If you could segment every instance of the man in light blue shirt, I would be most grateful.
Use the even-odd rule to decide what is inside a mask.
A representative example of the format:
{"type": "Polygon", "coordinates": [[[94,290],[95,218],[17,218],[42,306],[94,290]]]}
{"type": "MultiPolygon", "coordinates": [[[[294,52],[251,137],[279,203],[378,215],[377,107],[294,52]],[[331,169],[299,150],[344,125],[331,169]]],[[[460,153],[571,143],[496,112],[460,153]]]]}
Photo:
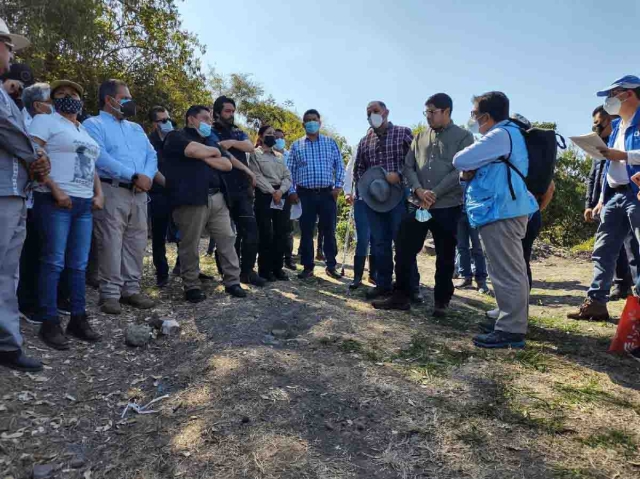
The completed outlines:
{"type": "Polygon", "coordinates": [[[106,314],[121,314],[120,302],[142,309],[152,308],[155,302],[142,294],[140,288],[144,254],[147,242],[147,193],[150,189],[157,170],[157,155],[141,126],[125,119],[134,116],[136,111],[135,103],[126,84],[119,80],[107,80],[100,85],[99,94],[100,112],[98,116],[87,119],[83,124],[89,133],[100,146],[100,154],[96,163],[96,169],[100,178],[105,199],[105,209],[94,212],[94,245],[97,250],[91,255],[97,258],[101,309],[106,314]]]}

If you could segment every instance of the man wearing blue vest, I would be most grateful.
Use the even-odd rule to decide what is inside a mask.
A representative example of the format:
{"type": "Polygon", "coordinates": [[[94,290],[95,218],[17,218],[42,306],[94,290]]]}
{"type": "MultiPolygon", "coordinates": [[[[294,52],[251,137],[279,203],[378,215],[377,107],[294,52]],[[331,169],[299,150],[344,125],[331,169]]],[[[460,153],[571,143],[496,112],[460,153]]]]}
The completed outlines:
{"type": "MultiPolygon", "coordinates": [[[[599,204],[594,208],[593,215],[600,214],[601,221],[596,234],[596,240],[592,257],[594,264],[594,277],[586,298],[578,312],[566,315],[571,319],[605,321],[609,319],[607,304],[617,258],[630,227],[640,241],[640,202],[638,198],[639,189],[633,176],[640,173],[640,77],[628,75],[617,80],[607,88],[598,92],[596,96],[605,97],[604,109],[611,115],[619,115],[620,118],[613,121],[612,130],[607,147],[602,147],[600,151],[607,161],[603,175],[604,179],[599,204]]],[[[640,290],[636,283],[633,293],[638,297],[640,290]]]]}
{"type": "Polygon", "coordinates": [[[529,217],[538,210],[538,202],[528,190],[524,180],[517,174],[508,174],[509,165],[499,160],[506,157],[526,177],[529,167],[529,157],[524,138],[519,127],[509,120],[509,100],[503,92],[488,92],[473,99],[474,104],[469,124],[470,130],[484,135],[480,140],[455,155],[453,165],[462,172],[462,178],[468,182],[466,193],[466,210],[471,226],[479,230],[488,261],[489,271],[500,313],[494,325],[487,325],[486,333],[474,337],[474,345],[485,348],[524,348],[528,322],[529,286],[522,242],[526,234],[529,217]],[[513,189],[511,194],[509,180],[513,189]]]}

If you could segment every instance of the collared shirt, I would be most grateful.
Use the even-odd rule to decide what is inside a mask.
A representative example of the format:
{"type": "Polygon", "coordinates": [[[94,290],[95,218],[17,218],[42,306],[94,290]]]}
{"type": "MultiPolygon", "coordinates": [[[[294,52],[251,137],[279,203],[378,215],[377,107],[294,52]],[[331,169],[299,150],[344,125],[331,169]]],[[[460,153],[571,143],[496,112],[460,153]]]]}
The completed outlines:
{"type": "Polygon", "coordinates": [[[463,204],[463,191],[459,181],[459,174],[453,164],[454,155],[473,143],[473,137],[470,132],[459,127],[452,122],[447,126],[437,131],[428,127],[416,136],[406,157],[403,174],[409,187],[413,190],[422,188],[433,191],[437,197],[436,202],[431,208],[444,208],[457,206],[463,204]]]}
{"type": "Polygon", "coordinates": [[[99,115],[85,120],[83,125],[100,147],[100,154],[96,163],[96,168],[100,177],[114,179],[125,182],[130,182],[133,175],[137,173],[145,175],[153,179],[157,171],[157,154],[144,131],[140,125],[126,120],[119,121],[115,117],[101,110],[99,115]]]}
{"type": "MultiPolygon", "coordinates": [[[[629,175],[627,169],[627,161],[611,161],[607,173],[607,183],[613,188],[630,184],[629,175]]],[[[622,151],[626,151],[625,142],[625,136],[628,125],[623,120],[620,124],[619,131],[614,144],[613,149],[622,151]]],[[[628,154],[629,163],[633,164],[633,158],[630,151],[628,154]]]]}
{"type": "Polygon", "coordinates": [[[255,153],[250,156],[249,167],[256,175],[256,185],[263,193],[272,194],[276,191],[276,185],[283,195],[288,192],[292,184],[291,175],[284,161],[283,155],[276,152],[265,153],[261,148],[256,148],[255,153]]]}
{"type": "Polygon", "coordinates": [[[405,158],[410,149],[413,138],[412,132],[409,128],[398,126],[389,123],[383,135],[378,135],[373,128],[370,128],[364,138],[361,139],[358,146],[356,156],[356,163],[353,180],[356,184],[362,175],[370,168],[380,166],[388,173],[396,172],[401,173],[405,158]]]}
{"type": "Polygon", "coordinates": [[[294,142],[291,147],[288,166],[291,173],[292,179],[295,187],[312,188],[325,188],[330,187],[343,188],[345,171],[341,153],[337,144],[334,139],[320,134],[316,140],[312,141],[306,136],[294,142]]]}

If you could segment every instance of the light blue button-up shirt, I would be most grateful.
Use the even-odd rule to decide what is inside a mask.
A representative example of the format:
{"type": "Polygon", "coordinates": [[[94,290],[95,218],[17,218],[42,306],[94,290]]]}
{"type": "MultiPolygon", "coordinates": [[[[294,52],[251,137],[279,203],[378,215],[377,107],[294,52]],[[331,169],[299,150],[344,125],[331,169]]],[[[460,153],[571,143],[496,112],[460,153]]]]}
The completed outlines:
{"type": "Polygon", "coordinates": [[[96,162],[96,168],[100,177],[114,179],[125,182],[130,182],[133,175],[137,173],[145,175],[153,179],[157,171],[157,155],[146,134],[140,125],[126,120],[118,120],[108,112],[100,111],[99,115],[85,120],[83,125],[91,136],[100,145],[100,154],[96,162]]]}

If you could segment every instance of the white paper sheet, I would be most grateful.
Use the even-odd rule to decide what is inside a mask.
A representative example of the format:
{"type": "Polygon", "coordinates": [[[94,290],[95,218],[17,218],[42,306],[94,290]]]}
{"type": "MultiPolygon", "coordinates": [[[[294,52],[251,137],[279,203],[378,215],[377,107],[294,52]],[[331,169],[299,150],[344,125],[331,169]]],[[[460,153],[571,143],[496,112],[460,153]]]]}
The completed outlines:
{"type": "Polygon", "coordinates": [[[590,133],[590,134],[578,136],[570,137],[569,138],[573,143],[594,159],[601,160],[607,159],[598,151],[597,147],[607,147],[601,137],[595,133],[590,133]]]}

